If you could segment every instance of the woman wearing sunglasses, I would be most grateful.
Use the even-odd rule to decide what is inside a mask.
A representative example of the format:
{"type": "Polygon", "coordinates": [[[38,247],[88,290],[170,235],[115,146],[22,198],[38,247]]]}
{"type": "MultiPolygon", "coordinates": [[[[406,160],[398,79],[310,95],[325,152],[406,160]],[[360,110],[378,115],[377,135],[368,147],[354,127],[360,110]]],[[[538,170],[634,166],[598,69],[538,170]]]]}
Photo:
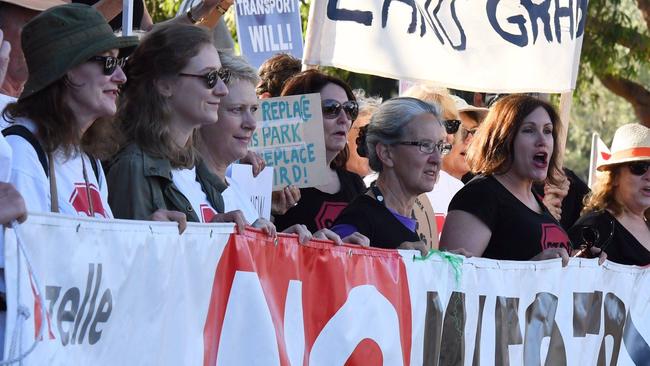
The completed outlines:
{"type": "Polygon", "coordinates": [[[415,98],[393,98],[383,103],[372,116],[369,124],[360,130],[357,150],[360,155],[368,158],[370,167],[379,173],[378,177],[365,194],[359,196],[347,206],[335,221],[333,231],[342,236],[346,236],[354,232],[358,232],[368,237],[372,246],[386,248],[417,249],[426,255],[427,247],[416,232],[416,221],[410,217],[418,195],[432,190],[440,172],[442,155],[447,154],[452,147],[446,141],[446,133],[440,119],[440,112],[438,107],[415,98]]]}
{"type": "Polygon", "coordinates": [[[562,257],[564,265],[568,262],[571,247],[568,235],[545,207],[541,199],[532,192],[533,181],[553,181],[558,169],[556,159],[558,147],[555,143],[560,119],[553,107],[545,101],[523,95],[511,95],[499,100],[492,108],[478,130],[467,155],[471,170],[481,174],[464,186],[452,199],[442,233],[440,243],[441,248],[450,249],[464,248],[473,256],[510,260],[538,260],[562,257]]]}
{"type": "MultiPolygon", "coordinates": [[[[328,173],[330,177],[329,184],[317,187],[300,189],[301,199],[295,206],[282,215],[275,216],[275,223],[279,231],[283,230],[295,224],[305,224],[311,233],[324,228],[330,228],[337,216],[349,202],[358,195],[363,193],[365,189],[363,181],[357,174],[348,171],[344,168],[348,158],[349,150],[347,144],[347,136],[353,122],[358,114],[358,105],[350,87],[342,80],[315,70],[309,70],[297,74],[287,81],[282,92],[282,96],[315,93],[320,93],[323,118],[326,158],[329,165],[328,173]]],[[[368,245],[366,238],[356,233],[347,238],[342,239],[347,242],[357,242],[368,245]]]]}
{"type": "Polygon", "coordinates": [[[189,25],[170,24],[156,29],[145,37],[130,59],[128,67],[129,83],[125,85],[121,98],[117,116],[126,138],[126,144],[113,161],[108,174],[108,180],[111,186],[109,201],[117,218],[144,219],[160,208],[182,213],[190,222],[236,221],[240,232],[245,224],[240,212],[221,214],[224,208],[221,193],[210,180],[210,175],[205,164],[199,159],[195,146],[198,130],[202,126],[216,123],[222,99],[229,92],[225,84],[229,75],[222,67],[218,53],[212,43],[212,37],[205,29],[189,25]]]}
{"type": "Polygon", "coordinates": [[[577,246],[596,246],[605,251],[609,260],[623,264],[644,266],[650,264],[650,196],[650,129],[640,124],[628,124],[619,128],[615,133],[612,145],[612,156],[597,169],[602,172],[586,201],[582,216],[569,231],[573,244],[577,246]]]}
{"type": "Polygon", "coordinates": [[[88,5],[70,4],[52,8],[31,20],[22,30],[22,45],[29,71],[29,78],[19,99],[5,109],[4,115],[13,124],[3,131],[12,148],[14,157],[11,181],[24,197],[28,211],[36,212],[59,212],[67,214],[109,218],[113,216],[107,201],[108,192],[104,173],[97,158],[107,158],[115,151],[114,132],[106,118],[115,115],[119,87],[127,80],[122,68],[123,59],[118,57],[120,49],[134,47],[137,43],[136,37],[116,37],[102,15],[88,5]]]}

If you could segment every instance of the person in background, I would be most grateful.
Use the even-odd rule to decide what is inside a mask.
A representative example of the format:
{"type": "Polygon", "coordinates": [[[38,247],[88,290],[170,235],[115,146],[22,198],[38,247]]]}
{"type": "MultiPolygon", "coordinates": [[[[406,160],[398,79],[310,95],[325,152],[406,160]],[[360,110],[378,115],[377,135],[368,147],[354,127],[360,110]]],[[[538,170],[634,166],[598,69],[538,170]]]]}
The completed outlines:
{"type": "Polygon", "coordinates": [[[302,66],[300,60],[287,53],[278,53],[265,61],[260,67],[258,71],[260,80],[256,88],[256,92],[260,99],[280,96],[285,83],[289,79],[300,72],[302,66]]]}
{"type": "MultiPolygon", "coordinates": [[[[0,84],[0,112],[4,109],[7,104],[15,102],[21,93],[28,76],[28,71],[21,45],[21,32],[23,28],[30,20],[41,12],[52,7],[66,4],[61,0],[44,0],[40,1],[18,0],[0,0],[0,28],[2,29],[4,40],[8,44],[3,44],[3,48],[4,52],[10,51],[5,79],[0,84]]],[[[7,122],[0,118],[0,129],[7,127],[7,122]]]]}
{"type": "Polygon", "coordinates": [[[377,174],[370,169],[368,158],[360,156],[357,151],[357,141],[360,129],[368,124],[372,115],[377,109],[381,103],[381,97],[369,97],[365,95],[365,90],[357,89],[353,91],[359,105],[359,114],[354,124],[351,128],[347,139],[350,152],[349,158],[346,164],[346,170],[357,174],[363,178],[365,183],[367,176],[369,181],[366,185],[369,186],[371,182],[377,179],[377,174]]]}
{"type": "Polygon", "coordinates": [[[622,126],[615,132],[611,150],[612,154],[611,158],[599,166],[598,170],[603,173],[586,199],[583,214],[569,231],[573,244],[578,247],[583,244],[602,248],[606,253],[609,260],[623,264],[645,266],[650,265],[650,129],[640,124],[635,123],[622,126]]]}
{"type": "Polygon", "coordinates": [[[420,239],[416,231],[416,221],[410,217],[417,196],[432,190],[441,168],[442,155],[447,154],[452,147],[446,141],[446,132],[440,119],[440,110],[435,106],[415,98],[402,97],[388,100],[381,105],[372,116],[370,123],[360,130],[358,151],[361,156],[368,157],[371,168],[379,173],[377,179],[366,192],[352,201],[335,220],[332,230],[341,236],[346,236],[354,232],[358,232],[369,238],[371,246],[384,248],[419,249],[425,256],[428,251],[426,245],[420,239]]]}
{"type": "MultiPolygon", "coordinates": [[[[247,223],[253,223],[254,228],[258,224],[269,228],[273,233],[276,229],[274,225],[266,219],[262,218],[243,188],[234,180],[226,176],[227,167],[235,161],[244,157],[247,153],[249,144],[256,127],[255,113],[259,107],[258,101],[255,91],[255,86],[259,80],[256,70],[247,63],[244,58],[235,56],[220,52],[220,58],[223,68],[228,71],[230,76],[227,83],[229,94],[221,98],[217,123],[202,126],[200,130],[199,149],[200,155],[209,170],[200,172],[207,176],[198,179],[214,184],[216,189],[220,189],[223,197],[225,211],[241,210],[247,223]]],[[[283,233],[295,233],[299,235],[300,242],[304,243],[312,238],[312,233],[302,224],[295,224],[284,230],[283,233]]],[[[341,244],[340,237],[327,229],[322,229],[313,234],[314,238],[334,240],[337,244],[341,244]]]]}
{"type": "Polygon", "coordinates": [[[556,138],[559,125],[559,117],[553,107],[545,101],[523,95],[509,95],[499,100],[491,109],[476,135],[467,155],[471,170],[483,174],[473,179],[458,192],[450,204],[449,211],[441,236],[440,247],[447,249],[465,248],[472,256],[510,260],[538,260],[554,258],[562,258],[564,265],[568,262],[571,245],[567,234],[532,190],[533,182],[547,180],[553,183],[559,169],[556,162],[557,150],[556,138]]]}
{"type": "MultiPolygon", "coordinates": [[[[286,82],[281,96],[320,93],[325,143],[326,158],[329,168],[325,168],[329,177],[329,182],[325,185],[300,189],[302,199],[284,214],[275,217],[275,223],[279,230],[283,230],[295,224],[305,224],[311,233],[324,228],[330,228],[336,218],[349,202],[358,195],[364,193],[365,189],[363,181],[357,174],[347,171],[345,167],[349,154],[349,148],[347,144],[347,136],[351,126],[358,114],[358,105],[351,89],[344,81],[316,70],[307,70],[296,75],[286,82]]],[[[368,245],[368,239],[357,232],[341,239],[346,242],[368,245]]]]}
{"type": "Polygon", "coordinates": [[[120,57],[120,50],[132,49],[137,43],[136,37],[116,37],[100,13],[85,4],[67,4],[52,8],[33,18],[22,30],[22,46],[29,72],[28,79],[18,101],[7,106],[2,115],[13,125],[3,131],[13,151],[11,181],[22,195],[30,212],[59,212],[65,214],[109,218],[114,217],[107,202],[108,190],[103,170],[97,159],[110,156],[115,150],[115,134],[111,124],[101,118],[112,117],[116,111],[116,101],[120,87],[127,79],[121,67],[124,59],[120,57]]]}
{"type": "Polygon", "coordinates": [[[470,143],[480,124],[488,113],[488,108],[477,107],[470,105],[462,99],[452,94],[452,98],[455,102],[456,107],[459,113],[459,117],[461,121],[458,131],[454,134],[454,138],[452,150],[443,160],[443,171],[457,179],[462,181],[465,176],[471,172],[466,157],[466,153],[470,143]]]}
{"type": "Polygon", "coordinates": [[[239,233],[244,229],[245,221],[240,211],[224,213],[223,199],[218,188],[203,179],[206,175],[207,167],[194,148],[200,126],[216,123],[222,98],[229,93],[224,81],[228,79],[228,72],[222,69],[219,55],[213,44],[211,35],[206,29],[192,25],[168,24],[149,32],[129,60],[128,71],[130,82],[126,84],[121,95],[117,118],[126,138],[123,148],[112,161],[108,175],[110,190],[109,201],[116,217],[127,219],[145,219],[160,209],[180,214],[189,222],[236,222],[239,233]]]}

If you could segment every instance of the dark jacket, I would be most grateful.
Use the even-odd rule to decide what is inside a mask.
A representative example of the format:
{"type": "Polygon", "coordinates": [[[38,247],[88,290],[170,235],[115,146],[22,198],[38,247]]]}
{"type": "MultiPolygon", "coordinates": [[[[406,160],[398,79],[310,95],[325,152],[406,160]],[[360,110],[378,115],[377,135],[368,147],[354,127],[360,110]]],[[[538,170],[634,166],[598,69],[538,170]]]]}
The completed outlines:
{"type": "MultiPolygon", "coordinates": [[[[128,219],[147,220],[156,210],[161,209],[179,211],[185,213],[189,222],[199,222],[199,216],[193,209],[190,203],[174,184],[172,178],[172,165],[167,159],[153,157],[143,151],[140,147],[134,144],[130,144],[120,151],[111,163],[107,176],[109,191],[109,203],[115,218],[128,219]]],[[[203,162],[199,162],[196,166],[197,179],[213,208],[218,212],[223,213],[224,209],[224,202],[220,193],[227,187],[213,174],[208,171],[207,167],[203,162]]]]}

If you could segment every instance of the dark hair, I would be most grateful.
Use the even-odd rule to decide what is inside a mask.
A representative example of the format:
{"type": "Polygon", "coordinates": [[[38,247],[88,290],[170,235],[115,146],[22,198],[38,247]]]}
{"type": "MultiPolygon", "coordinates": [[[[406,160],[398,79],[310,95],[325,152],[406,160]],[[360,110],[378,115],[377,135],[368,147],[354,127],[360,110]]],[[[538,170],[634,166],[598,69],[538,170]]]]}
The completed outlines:
{"type": "Polygon", "coordinates": [[[285,82],[292,76],[300,72],[301,70],[301,61],[289,54],[283,53],[279,53],[266,60],[260,67],[258,72],[261,79],[255,90],[258,96],[266,92],[270,94],[271,97],[278,97],[281,93],[285,82]]]}
{"type": "Polygon", "coordinates": [[[7,105],[2,114],[6,120],[15,123],[17,119],[22,118],[30,119],[37,125],[37,136],[45,152],[51,153],[61,148],[66,156],[73,154],[76,146],[81,146],[82,150],[90,154],[95,158],[104,159],[110,158],[117,150],[120,144],[120,132],[115,127],[112,118],[100,118],[89,127],[82,136],[74,112],[64,100],[66,88],[74,88],[65,76],[27,98],[22,98],[15,102],[7,105]]]}
{"type": "Polygon", "coordinates": [[[205,29],[197,26],[181,24],[168,24],[155,29],[146,36],[131,56],[127,68],[128,80],[121,97],[117,117],[129,143],[134,142],[144,151],[153,156],[168,159],[173,167],[193,167],[198,155],[194,146],[198,133],[196,129],[186,145],[180,149],[173,143],[169,123],[170,113],[167,100],[156,88],[156,81],[165,77],[174,76],[184,68],[192,57],[196,56],[204,46],[212,44],[212,35],[205,29]]]}
{"type": "MultiPolygon", "coordinates": [[[[346,93],[348,100],[353,101],[357,101],[349,85],[342,80],[334,76],[328,75],[317,70],[307,70],[297,74],[287,81],[281,93],[282,96],[295,95],[314,93],[319,93],[326,85],[331,83],[340,86],[346,93]]],[[[344,168],[349,157],[349,149],[347,141],[344,149],[339,152],[330,165],[332,169],[340,168],[344,168]]]]}
{"type": "Polygon", "coordinates": [[[546,181],[557,185],[556,179],[561,175],[560,168],[557,163],[558,147],[558,131],[560,127],[560,119],[553,106],[543,100],[522,94],[512,94],[499,99],[489,112],[485,119],[480,125],[477,133],[471,143],[467,153],[467,160],[473,172],[485,174],[502,174],[510,169],[514,159],[514,143],[515,137],[524,119],[537,108],[542,107],[548,114],[553,125],[552,135],[554,142],[553,150],[549,162],[549,168],[546,181]]]}

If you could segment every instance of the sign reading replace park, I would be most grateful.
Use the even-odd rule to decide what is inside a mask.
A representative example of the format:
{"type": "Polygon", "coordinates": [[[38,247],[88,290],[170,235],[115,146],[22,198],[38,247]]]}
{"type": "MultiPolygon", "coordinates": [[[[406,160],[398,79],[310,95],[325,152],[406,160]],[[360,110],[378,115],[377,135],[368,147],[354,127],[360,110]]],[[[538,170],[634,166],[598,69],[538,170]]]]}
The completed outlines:
{"type": "Polygon", "coordinates": [[[302,58],[303,49],[302,36],[302,29],[300,13],[300,4],[298,0],[267,0],[263,1],[255,0],[238,0],[235,4],[237,20],[237,33],[242,54],[253,67],[258,68],[265,61],[277,53],[288,53],[299,59],[302,58]]]}
{"type": "Polygon", "coordinates": [[[322,114],[320,106],[320,94],[311,94],[264,99],[260,101],[260,106],[257,116],[257,128],[253,134],[249,148],[261,155],[267,166],[274,167],[273,189],[277,190],[291,184],[301,188],[322,185],[327,183],[328,179],[325,174],[327,165],[325,153],[322,114]]]}
{"type": "Polygon", "coordinates": [[[564,92],[574,89],[587,13],[587,0],[544,1],[540,2],[512,0],[433,1],[427,0],[396,1],[390,0],[312,0],[306,36],[304,62],[309,65],[334,66],[357,72],[379,75],[389,78],[428,81],[456,89],[498,92],[564,92]]]}

